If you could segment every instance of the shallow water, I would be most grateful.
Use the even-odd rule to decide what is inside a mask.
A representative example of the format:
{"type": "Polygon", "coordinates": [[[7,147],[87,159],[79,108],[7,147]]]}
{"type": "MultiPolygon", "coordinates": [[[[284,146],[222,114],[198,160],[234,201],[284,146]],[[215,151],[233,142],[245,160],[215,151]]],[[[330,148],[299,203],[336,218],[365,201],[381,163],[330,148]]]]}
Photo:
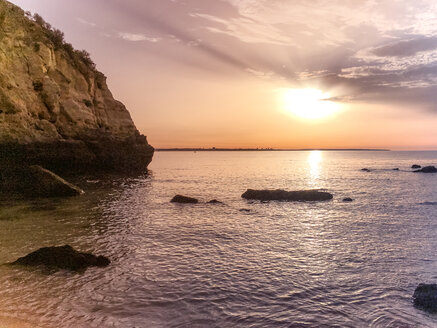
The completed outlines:
{"type": "Polygon", "coordinates": [[[2,202],[0,210],[0,263],[8,262],[44,246],[69,244],[78,249],[108,255],[113,263],[106,269],[90,268],[82,275],[62,271],[50,276],[41,270],[27,270],[0,266],[0,320],[18,319],[34,326],[50,327],[437,327],[437,317],[413,307],[411,297],[418,282],[437,282],[437,174],[418,174],[407,172],[412,164],[437,164],[437,152],[157,152],[149,176],[80,181],[88,193],[78,198],[51,200],[2,202]],[[239,197],[248,188],[282,188],[290,190],[323,188],[334,194],[334,201],[315,203],[248,202],[239,197]],[[197,197],[202,201],[218,199],[227,205],[181,205],[168,202],[177,193],[197,197]],[[354,197],[354,203],[342,203],[344,197],[354,197]],[[364,167],[377,169],[371,172],[359,171],[364,167]]]}

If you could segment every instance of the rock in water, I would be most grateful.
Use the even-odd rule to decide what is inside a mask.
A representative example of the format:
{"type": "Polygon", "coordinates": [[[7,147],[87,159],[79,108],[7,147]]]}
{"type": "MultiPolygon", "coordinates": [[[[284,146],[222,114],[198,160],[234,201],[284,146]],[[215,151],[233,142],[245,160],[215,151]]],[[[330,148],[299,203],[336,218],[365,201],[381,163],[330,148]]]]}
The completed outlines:
{"type": "Polygon", "coordinates": [[[333,199],[333,195],[327,192],[323,192],[318,190],[290,191],[278,190],[256,190],[248,189],[241,197],[245,199],[249,199],[265,201],[270,201],[274,200],[279,201],[325,201],[333,199]]]}
{"type": "Polygon", "coordinates": [[[437,168],[434,166],[426,166],[419,170],[414,171],[414,172],[431,173],[437,173],[437,168]]]}
{"type": "Polygon", "coordinates": [[[361,171],[367,172],[371,172],[371,170],[367,168],[362,168],[361,171]]]}
{"type": "Polygon", "coordinates": [[[175,195],[171,201],[173,203],[183,203],[187,204],[188,203],[195,204],[199,202],[196,198],[188,197],[180,195],[175,195]]]}
{"type": "Polygon", "coordinates": [[[415,164],[410,167],[413,169],[419,169],[422,167],[419,165],[415,164]]]}
{"type": "Polygon", "coordinates": [[[3,186],[1,189],[10,193],[17,193],[29,197],[61,197],[76,196],[84,193],[84,191],[63,179],[54,173],[39,166],[35,165],[29,167],[21,168],[7,172],[3,178],[3,186]]]}
{"type": "Polygon", "coordinates": [[[209,201],[206,203],[211,204],[224,204],[224,203],[215,199],[209,201]]]}
{"type": "Polygon", "coordinates": [[[38,250],[18,259],[14,262],[10,263],[12,265],[35,266],[45,266],[54,269],[62,269],[74,271],[83,271],[90,266],[105,267],[110,264],[110,260],[103,256],[96,256],[92,254],[79,252],[75,250],[69,245],[57,247],[45,247],[38,250]]]}
{"type": "Polygon", "coordinates": [[[437,284],[420,284],[415,290],[413,296],[415,306],[419,307],[431,312],[437,312],[437,284]]]}
{"type": "Polygon", "coordinates": [[[53,29],[39,16],[31,17],[18,7],[4,0],[0,0],[0,85],[0,167],[12,168],[18,165],[38,165],[57,172],[62,171],[118,170],[123,172],[144,171],[152,159],[154,149],[149,145],[145,136],[140,135],[124,105],[114,99],[106,83],[106,77],[98,71],[86,51],[78,51],[64,41],[62,33],[53,29]]]}
{"type": "Polygon", "coordinates": [[[343,202],[353,202],[353,199],[349,197],[347,197],[343,199],[343,202]]]}

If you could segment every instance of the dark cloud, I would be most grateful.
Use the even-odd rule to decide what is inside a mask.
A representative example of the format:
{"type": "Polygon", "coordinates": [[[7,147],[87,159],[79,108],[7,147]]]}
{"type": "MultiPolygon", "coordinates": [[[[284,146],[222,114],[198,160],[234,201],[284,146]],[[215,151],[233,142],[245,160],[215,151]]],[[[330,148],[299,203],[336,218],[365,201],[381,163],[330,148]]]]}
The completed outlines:
{"type": "Polygon", "coordinates": [[[373,53],[378,56],[383,57],[404,57],[413,56],[420,52],[436,50],[437,48],[437,35],[432,37],[423,37],[415,39],[409,40],[405,40],[390,44],[379,47],[374,49],[373,53]]]}

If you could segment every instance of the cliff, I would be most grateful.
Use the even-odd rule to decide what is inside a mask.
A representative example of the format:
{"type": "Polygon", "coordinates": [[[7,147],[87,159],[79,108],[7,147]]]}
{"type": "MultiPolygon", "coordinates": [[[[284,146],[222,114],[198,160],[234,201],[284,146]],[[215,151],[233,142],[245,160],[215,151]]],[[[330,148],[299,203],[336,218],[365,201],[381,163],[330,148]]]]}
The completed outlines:
{"type": "Polygon", "coordinates": [[[62,32],[53,28],[38,15],[33,16],[7,1],[0,0],[0,166],[9,167],[22,164],[29,165],[39,165],[57,171],[68,171],[97,169],[114,170],[145,170],[152,159],[154,149],[149,145],[145,136],[140,135],[124,105],[120,102],[114,99],[106,83],[106,77],[96,69],[87,52],[74,50],[72,46],[64,41],[62,32]]]}

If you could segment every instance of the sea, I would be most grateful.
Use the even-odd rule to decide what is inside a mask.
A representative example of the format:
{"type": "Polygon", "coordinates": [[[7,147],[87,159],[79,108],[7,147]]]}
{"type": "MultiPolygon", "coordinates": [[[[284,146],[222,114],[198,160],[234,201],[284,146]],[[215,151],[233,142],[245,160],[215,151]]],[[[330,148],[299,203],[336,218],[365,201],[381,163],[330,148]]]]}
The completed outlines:
{"type": "Polygon", "coordinates": [[[106,268],[90,268],[82,274],[59,270],[53,273],[41,268],[25,268],[0,265],[0,327],[37,327],[42,328],[87,327],[331,327],[437,327],[437,315],[414,307],[412,294],[419,283],[437,283],[437,174],[412,173],[411,165],[437,165],[437,152],[407,151],[177,151],[156,153],[148,173],[136,177],[120,176],[81,177],[76,181],[86,192],[83,196],[72,198],[21,200],[1,200],[0,205],[0,264],[8,263],[41,247],[68,244],[79,250],[109,257],[112,263],[106,268]],[[242,200],[241,196],[248,188],[293,190],[322,189],[334,194],[333,200],[322,202],[263,202],[242,200]],[[199,198],[199,204],[176,204],[169,201],[177,194],[199,198]],[[214,198],[224,204],[207,204],[214,198]],[[342,202],[345,197],[352,197],[354,202],[342,202]]]}

